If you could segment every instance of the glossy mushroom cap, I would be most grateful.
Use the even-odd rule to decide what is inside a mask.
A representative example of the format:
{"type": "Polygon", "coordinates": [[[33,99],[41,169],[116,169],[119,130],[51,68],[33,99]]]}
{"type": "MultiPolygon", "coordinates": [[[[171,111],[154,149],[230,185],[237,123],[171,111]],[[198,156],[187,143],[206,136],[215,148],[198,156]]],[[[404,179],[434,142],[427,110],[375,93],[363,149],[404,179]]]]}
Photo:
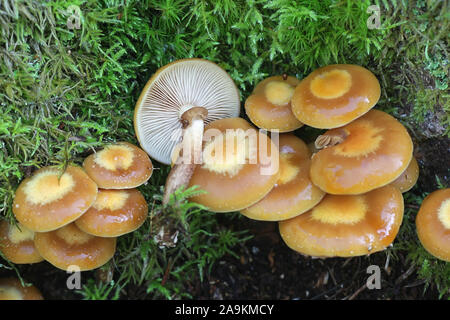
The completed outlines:
{"type": "Polygon", "coordinates": [[[66,270],[71,266],[76,266],[80,268],[80,271],[92,270],[101,266],[108,262],[114,255],[116,248],[116,238],[106,238],[90,235],[80,230],[74,222],[57,230],[49,232],[35,234],[35,246],[43,258],[59,269],[66,270]]]}
{"type": "Polygon", "coordinates": [[[227,72],[216,64],[207,60],[194,58],[177,60],[157,70],[147,83],[142,92],[136,104],[134,116],[134,126],[136,135],[143,149],[154,159],[165,164],[170,164],[173,148],[181,141],[183,124],[182,117],[186,112],[195,107],[207,109],[207,115],[204,120],[207,123],[219,119],[239,116],[240,110],[240,98],[238,89],[227,72]]]}
{"type": "Polygon", "coordinates": [[[153,169],[152,163],[149,157],[143,150],[132,144],[125,142],[119,142],[119,143],[108,145],[100,151],[90,155],[83,161],[83,166],[87,173],[97,184],[99,188],[108,189],[122,189],[135,188],[145,183],[151,177],[153,169]]]}
{"type": "Polygon", "coordinates": [[[247,99],[245,103],[245,110],[249,118],[257,127],[268,130],[279,130],[279,132],[287,132],[295,130],[299,128],[303,125],[293,114],[291,108],[291,99],[295,88],[300,81],[294,77],[290,76],[274,76],[265,79],[256,86],[253,92],[247,99]]]}
{"type": "Polygon", "coordinates": [[[39,290],[34,286],[22,286],[21,281],[15,278],[2,278],[0,281],[0,300],[43,300],[43,297],[39,290]]]}
{"type": "Polygon", "coordinates": [[[16,264],[30,264],[40,262],[44,260],[34,246],[34,232],[19,224],[17,225],[13,225],[4,220],[0,222],[0,252],[10,261],[16,264]]]}
{"type": "Polygon", "coordinates": [[[387,113],[376,110],[372,110],[364,116],[341,128],[329,130],[323,135],[318,137],[316,141],[316,146],[325,147],[313,156],[311,166],[310,175],[312,182],[328,194],[358,194],[367,192],[390,183],[399,177],[409,164],[412,158],[413,146],[411,138],[403,125],[387,113]]]}
{"type": "Polygon", "coordinates": [[[241,211],[242,214],[252,219],[270,221],[279,221],[291,218],[303,213],[316,205],[323,197],[325,193],[317,187],[313,185],[309,177],[310,164],[311,153],[306,145],[302,140],[291,134],[282,134],[279,139],[280,175],[274,188],[261,200],[255,204],[241,211]]]}
{"type": "Polygon", "coordinates": [[[16,218],[22,225],[31,230],[37,232],[45,232],[57,229],[79,218],[95,201],[97,194],[97,186],[93,180],[80,167],[69,165],[63,173],[56,167],[45,167],[40,169],[32,176],[22,181],[17,190],[15,196],[12,210],[16,218]]]}
{"type": "Polygon", "coordinates": [[[412,189],[416,183],[418,179],[419,175],[419,167],[417,161],[413,156],[410,162],[410,163],[403,173],[395,180],[390,184],[396,187],[403,193],[404,193],[412,189]]]}
{"type": "Polygon", "coordinates": [[[191,201],[207,206],[211,211],[220,212],[228,212],[241,210],[261,200],[274,186],[278,178],[278,150],[269,137],[253,128],[248,122],[241,118],[231,118],[214,121],[205,128],[205,144],[203,150],[203,164],[197,165],[190,181],[190,186],[197,185],[208,193],[192,197],[191,201]]]}
{"type": "Polygon", "coordinates": [[[403,217],[404,206],[402,194],[396,187],[386,186],[361,195],[326,195],[318,205],[309,211],[294,218],[279,222],[280,234],[287,245],[292,249],[305,255],[317,257],[347,257],[365,255],[383,250],[393,242],[399,230],[403,217]]]}
{"type": "Polygon", "coordinates": [[[444,261],[450,262],[450,188],[445,189],[441,189],[433,192],[424,199],[416,217],[416,226],[419,239],[425,249],[434,256],[444,261]]]}
{"type": "Polygon", "coordinates": [[[339,64],[322,67],[316,70],[302,80],[295,90],[292,100],[292,111],[298,120],[309,126],[317,128],[329,129],[339,127],[351,122],[366,113],[378,102],[380,95],[380,86],[376,77],[368,70],[360,66],[354,65],[339,64]]]}
{"type": "Polygon", "coordinates": [[[117,190],[108,190],[100,189],[96,201],[90,209],[74,223],[83,231],[89,234],[101,237],[117,237],[136,230],[144,223],[148,213],[148,206],[145,199],[138,189],[117,190]]]}

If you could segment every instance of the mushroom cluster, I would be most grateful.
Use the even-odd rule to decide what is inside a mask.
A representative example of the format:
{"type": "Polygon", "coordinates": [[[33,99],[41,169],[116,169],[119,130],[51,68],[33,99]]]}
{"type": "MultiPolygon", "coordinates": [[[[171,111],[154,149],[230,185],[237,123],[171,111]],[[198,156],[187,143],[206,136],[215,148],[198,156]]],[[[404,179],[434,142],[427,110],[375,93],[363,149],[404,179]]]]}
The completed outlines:
{"type": "Polygon", "coordinates": [[[100,267],[109,261],[115,253],[117,237],[131,232],[137,229],[144,223],[148,213],[148,206],[142,194],[136,188],[149,180],[153,169],[152,163],[146,152],[136,146],[126,142],[119,142],[106,146],[101,150],[87,157],[84,161],[82,167],[70,164],[63,170],[54,166],[43,167],[21,182],[16,191],[12,211],[18,223],[13,225],[6,221],[0,221],[0,250],[5,257],[13,263],[22,264],[36,263],[45,260],[60,269],[66,270],[72,266],[78,267],[80,271],[90,270],[100,267]]]}

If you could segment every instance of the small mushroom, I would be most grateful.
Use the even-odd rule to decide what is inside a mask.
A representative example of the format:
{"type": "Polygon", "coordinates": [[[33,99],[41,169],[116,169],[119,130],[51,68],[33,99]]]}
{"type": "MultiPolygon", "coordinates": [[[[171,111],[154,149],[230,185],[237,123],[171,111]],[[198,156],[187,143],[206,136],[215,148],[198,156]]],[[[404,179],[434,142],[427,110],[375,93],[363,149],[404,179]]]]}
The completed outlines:
{"type": "Polygon", "coordinates": [[[44,260],[34,246],[34,232],[19,224],[15,225],[9,223],[5,220],[0,222],[0,250],[7,259],[13,263],[18,264],[30,264],[40,262],[44,260]]]}
{"type": "Polygon", "coordinates": [[[136,230],[144,223],[148,215],[148,206],[143,196],[140,191],[136,189],[116,190],[108,190],[100,189],[97,198],[93,205],[85,214],[75,221],[75,224],[83,231],[89,234],[101,237],[117,237],[136,230]]]}
{"type": "Polygon", "coordinates": [[[409,164],[412,158],[413,146],[412,141],[405,127],[393,117],[386,113],[378,110],[372,110],[365,115],[345,126],[340,128],[329,130],[316,139],[316,147],[321,150],[314,155],[311,165],[310,174],[312,182],[328,194],[361,194],[390,183],[399,177],[409,164]]]}
{"type": "Polygon", "coordinates": [[[274,130],[279,130],[279,132],[289,132],[298,129],[303,125],[293,114],[291,108],[291,99],[295,88],[299,82],[297,78],[285,75],[283,76],[273,76],[268,78],[257,84],[252,93],[245,102],[245,107],[246,113],[251,121],[258,127],[269,131],[274,130]]]}
{"type": "Polygon", "coordinates": [[[419,239],[425,249],[432,255],[441,260],[450,262],[450,188],[446,188],[435,191],[429,194],[423,201],[416,218],[416,226],[419,239]]]}
{"type": "Polygon", "coordinates": [[[39,290],[34,286],[23,286],[20,280],[15,278],[2,278],[0,281],[0,300],[43,300],[43,297],[39,290]]]}
{"type": "Polygon", "coordinates": [[[35,234],[35,246],[43,258],[59,269],[66,270],[71,266],[77,266],[82,271],[91,270],[100,267],[109,261],[114,255],[116,248],[116,238],[97,237],[86,233],[79,229],[74,222],[59,229],[54,231],[35,234]]]}
{"type": "Polygon", "coordinates": [[[370,110],[378,101],[380,97],[380,85],[376,77],[369,70],[357,65],[336,64],[323,67],[314,71],[301,81],[296,88],[292,98],[292,110],[297,119],[307,125],[312,127],[326,129],[336,128],[347,124],[361,116],[370,110]]]}
{"type": "Polygon", "coordinates": [[[91,207],[95,200],[97,195],[97,185],[80,167],[69,165],[63,173],[59,168],[53,166],[41,168],[32,176],[23,180],[20,184],[15,194],[12,210],[16,218],[20,224],[33,231],[38,232],[45,232],[55,230],[76,220],[91,207]]]}
{"type": "Polygon", "coordinates": [[[151,176],[153,171],[152,163],[149,157],[143,150],[132,144],[127,142],[121,142],[113,144],[107,145],[100,151],[90,155],[83,161],[83,166],[87,173],[97,184],[99,188],[108,189],[122,189],[135,188],[147,182],[151,176]]]}
{"type": "Polygon", "coordinates": [[[135,133],[143,149],[153,158],[165,164],[170,164],[174,147],[182,141],[182,155],[172,169],[166,183],[163,203],[168,203],[171,194],[181,186],[187,186],[195,165],[201,162],[201,151],[204,123],[208,123],[214,120],[239,116],[240,110],[240,98],[238,89],[227,72],[214,63],[203,59],[182,59],[171,63],[159,69],[149,80],[143,90],[136,104],[134,116],[135,133]]]}
{"type": "Polygon", "coordinates": [[[413,188],[417,181],[419,176],[419,167],[417,161],[414,156],[412,158],[409,165],[408,166],[398,178],[390,184],[396,187],[403,193],[407,192],[413,188]]]}
{"type": "Polygon", "coordinates": [[[274,186],[279,176],[278,163],[278,150],[269,137],[258,131],[242,118],[229,118],[211,122],[205,129],[205,137],[211,135],[209,139],[207,137],[203,150],[203,163],[196,166],[189,186],[197,185],[207,193],[192,197],[191,201],[207,206],[213,212],[227,212],[241,210],[257,202],[267,195],[274,186]]]}
{"type": "Polygon", "coordinates": [[[309,175],[311,153],[305,143],[297,137],[291,134],[281,134],[279,140],[279,144],[280,174],[276,184],[272,190],[261,200],[255,204],[241,211],[242,214],[252,219],[270,221],[280,221],[294,217],[307,211],[319,203],[325,194],[322,190],[312,184],[309,175]]]}
{"type": "Polygon", "coordinates": [[[360,195],[333,195],[327,194],[319,204],[309,211],[291,219],[279,222],[279,228],[281,236],[286,244],[292,249],[302,254],[315,257],[349,257],[369,254],[383,250],[393,242],[399,230],[403,217],[404,209],[402,193],[395,187],[388,185],[360,195]]]}

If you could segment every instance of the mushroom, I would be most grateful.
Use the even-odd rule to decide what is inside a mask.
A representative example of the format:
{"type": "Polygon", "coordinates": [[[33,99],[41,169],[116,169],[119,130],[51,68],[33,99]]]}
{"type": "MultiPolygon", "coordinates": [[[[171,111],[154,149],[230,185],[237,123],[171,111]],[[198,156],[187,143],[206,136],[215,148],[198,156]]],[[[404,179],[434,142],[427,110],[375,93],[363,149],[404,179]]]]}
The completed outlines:
{"type": "Polygon", "coordinates": [[[384,249],[393,242],[399,230],[403,217],[404,209],[402,193],[395,187],[388,185],[360,195],[333,195],[327,194],[319,204],[309,211],[291,219],[279,222],[279,228],[282,239],[292,249],[304,255],[316,257],[349,257],[370,254],[384,249]]]}
{"type": "Polygon", "coordinates": [[[257,220],[274,221],[278,221],[291,218],[303,213],[318,204],[325,194],[322,190],[312,184],[309,175],[311,153],[305,143],[299,138],[291,134],[281,134],[279,140],[279,155],[280,163],[279,168],[280,174],[276,184],[272,190],[261,200],[255,204],[241,211],[241,213],[249,218],[257,220]]]}
{"type": "Polygon", "coordinates": [[[148,206],[145,199],[138,189],[115,190],[108,190],[100,189],[97,198],[93,205],[85,214],[75,221],[75,224],[83,231],[89,234],[101,237],[117,237],[133,231],[139,228],[145,221],[148,215],[148,206]]]}
{"type": "Polygon", "coordinates": [[[109,261],[114,255],[116,248],[116,238],[111,238],[97,237],[86,233],[79,229],[74,222],[54,231],[35,234],[35,246],[43,258],[59,269],[66,270],[72,266],[77,266],[82,271],[91,270],[100,267],[109,261]]]}
{"type": "Polygon", "coordinates": [[[323,67],[314,71],[301,81],[295,90],[292,99],[292,110],[297,119],[307,125],[316,128],[329,129],[339,127],[349,123],[369,111],[378,101],[380,97],[380,85],[376,77],[369,70],[357,65],[336,64],[323,67]]]}
{"type": "Polygon", "coordinates": [[[147,182],[151,176],[153,171],[152,163],[149,157],[143,150],[132,144],[127,142],[118,142],[118,143],[107,145],[100,151],[90,155],[83,161],[83,166],[87,173],[97,184],[99,188],[108,189],[122,189],[135,188],[147,182]]]}
{"type": "Polygon", "coordinates": [[[187,186],[195,165],[201,162],[201,151],[204,123],[208,123],[214,120],[239,116],[240,110],[240,98],[238,89],[227,72],[214,63],[206,60],[194,58],[178,60],[159,69],[149,80],[143,90],[136,104],[134,116],[135,133],[143,149],[154,159],[165,164],[170,164],[174,147],[182,140],[182,155],[172,169],[166,183],[163,203],[168,203],[171,194],[181,186],[187,186]]]}
{"type": "Polygon", "coordinates": [[[416,226],[419,239],[425,249],[432,255],[441,260],[450,262],[450,188],[437,190],[429,194],[423,201],[416,218],[416,226]]]}
{"type": "Polygon", "coordinates": [[[43,300],[43,297],[39,290],[34,286],[23,286],[20,280],[15,278],[2,278],[0,281],[0,300],[43,300]]]}
{"type": "Polygon", "coordinates": [[[97,185],[79,166],[68,165],[64,172],[55,166],[44,167],[36,171],[34,175],[23,180],[20,184],[15,194],[12,210],[19,223],[32,231],[39,232],[45,232],[54,230],[70,223],[80,217],[95,201],[97,194],[97,185]]]}
{"type": "Polygon", "coordinates": [[[0,251],[10,262],[17,264],[30,264],[40,262],[44,260],[34,246],[34,232],[19,224],[11,224],[4,220],[0,222],[0,251]]]}
{"type": "Polygon", "coordinates": [[[201,204],[216,212],[227,212],[241,210],[257,202],[267,195],[274,186],[279,176],[278,163],[278,152],[277,148],[270,138],[258,131],[242,118],[230,118],[214,121],[205,127],[205,144],[203,150],[203,163],[196,166],[190,182],[190,186],[198,185],[205,193],[192,197],[191,201],[201,204]]]}
{"type": "Polygon", "coordinates": [[[417,181],[419,176],[419,167],[417,161],[413,156],[408,166],[398,178],[390,184],[396,187],[403,193],[407,192],[413,188],[417,181]]]}
{"type": "Polygon", "coordinates": [[[257,127],[265,129],[269,131],[274,130],[281,132],[287,132],[295,130],[299,128],[303,125],[293,114],[291,108],[291,99],[295,88],[299,82],[297,78],[290,76],[284,75],[282,76],[273,76],[268,78],[257,84],[252,93],[245,102],[245,107],[246,113],[249,118],[257,127]]]}
{"type": "Polygon", "coordinates": [[[411,138],[404,126],[393,117],[386,113],[378,110],[372,110],[365,115],[345,126],[340,128],[329,130],[317,138],[315,144],[318,149],[322,149],[313,156],[311,165],[310,174],[312,182],[328,194],[360,194],[388,184],[397,179],[410,163],[412,156],[413,146],[411,138]]]}

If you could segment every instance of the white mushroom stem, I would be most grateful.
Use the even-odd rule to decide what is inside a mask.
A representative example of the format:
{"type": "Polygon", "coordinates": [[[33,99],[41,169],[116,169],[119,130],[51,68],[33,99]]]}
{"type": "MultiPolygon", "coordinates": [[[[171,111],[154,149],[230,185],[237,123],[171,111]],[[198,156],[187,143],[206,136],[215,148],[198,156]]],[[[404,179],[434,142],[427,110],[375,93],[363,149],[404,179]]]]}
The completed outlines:
{"type": "Polygon", "coordinates": [[[183,186],[187,186],[194,171],[196,164],[200,164],[202,161],[202,145],[204,126],[204,120],[208,113],[206,109],[201,107],[194,107],[183,113],[181,120],[185,128],[183,134],[182,147],[179,156],[171,170],[166,181],[163,199],[163,204],[167,204],[170,199],[170,195],[183,186]]]}

